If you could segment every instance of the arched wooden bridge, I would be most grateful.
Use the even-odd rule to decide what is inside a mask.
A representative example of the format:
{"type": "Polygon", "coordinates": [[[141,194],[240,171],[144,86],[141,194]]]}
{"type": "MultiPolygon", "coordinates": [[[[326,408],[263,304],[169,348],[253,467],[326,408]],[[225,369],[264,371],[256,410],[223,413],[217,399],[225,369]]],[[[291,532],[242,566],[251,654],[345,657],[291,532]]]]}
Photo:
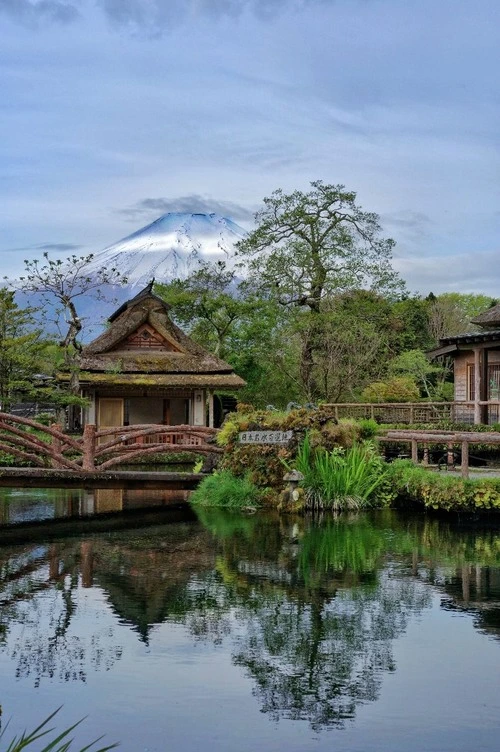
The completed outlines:
{"type": "Polygon", "coordinates": [[[149,424],[98,429],[92,424],[86,425],[81,439],[64,433],[59,425],[45,426],[33,420],[0,412],[0,450],[42,468],[50,468],[89,472],[104,471],[137,458],[157,453],[167,453],[192,452],[198,454],[218,454],[223,451],[214,443],[218,429],[200,426],[183,425],[171,426],[149,424]]]}

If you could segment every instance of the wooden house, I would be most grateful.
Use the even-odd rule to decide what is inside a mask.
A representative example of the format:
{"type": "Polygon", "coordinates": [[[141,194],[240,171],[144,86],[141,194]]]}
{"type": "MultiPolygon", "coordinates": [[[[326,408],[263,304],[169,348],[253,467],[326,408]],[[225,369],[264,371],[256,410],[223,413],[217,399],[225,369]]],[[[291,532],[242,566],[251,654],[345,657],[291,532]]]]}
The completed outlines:
{"type": "MultiPolygon", "coordinates": [[[[149,424],[213,426],[216,420],[214,405],[215,390],[232,392],[244,386],[246,382],[235,373],[230,365],[207,351],[184,333],[169,317],[170,306],[153,292],[151,282],[144,290],[120,307],[110,318],[107,330],[84,348],[81,359],[80,383],[83,396],[91,403],[84,411],[82,423],[95,423],[99,429],[125,425],[149,424]]],[[[60,374],[60,379],[69,381],[69,374],[60,374]]]]}
{"type": "Polygon", "coordinates": [[[456,420],[467,422],[491,424],[500,420],[500,304],[494,306],[475,318],[472,323],[478,326],[478,331],[441,339],[437,348],[428,354],[432,357],[440,357],[445,356],[453,358],[454,368],[454,395],[456,420]]]}

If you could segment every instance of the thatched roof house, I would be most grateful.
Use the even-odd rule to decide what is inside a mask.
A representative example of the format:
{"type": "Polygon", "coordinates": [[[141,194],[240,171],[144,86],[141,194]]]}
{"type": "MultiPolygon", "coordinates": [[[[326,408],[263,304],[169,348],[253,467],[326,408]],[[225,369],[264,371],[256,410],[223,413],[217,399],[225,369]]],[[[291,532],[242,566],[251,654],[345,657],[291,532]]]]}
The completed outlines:
{"type": "Polygon", "coordinates": [[[96,422],[100,427],[144,423],[153,423],[203,425],[214,423],[214,390],[231,391],[245,386],[245,381],[235,374],[231,366],[207,351],[187,336],[169,317],[170,306],[152,291],[152,282],[144,290],[120,307],[109,319],[109,328],[82,351],[80,382],[84,395],[92,402],[85,415],[85,422],[96,422]]]}

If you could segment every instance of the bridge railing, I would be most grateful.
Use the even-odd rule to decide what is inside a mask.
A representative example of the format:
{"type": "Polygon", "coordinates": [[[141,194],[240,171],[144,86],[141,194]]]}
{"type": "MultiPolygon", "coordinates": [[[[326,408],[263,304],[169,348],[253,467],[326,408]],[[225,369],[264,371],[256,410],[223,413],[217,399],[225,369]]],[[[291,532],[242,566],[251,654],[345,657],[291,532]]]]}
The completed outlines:
{"type": "Polygon", "coordinates": [[[89,424],[85,426],[83,436],[79,438],[64,433],[59,425],[45,426],[33,420],[0,412],[0,450],[17,458],[41,468],[48,467],[79,471],[94,471],[105,470],[135,458],[157,453],[172,453],[182,451],[189,451],[199,454],[216,454],[223,451],[214,444],[218,429],[200,426],[181,425],[171,426],[145,424],[107,428],[98,431],[95,425],[89,424]]]}

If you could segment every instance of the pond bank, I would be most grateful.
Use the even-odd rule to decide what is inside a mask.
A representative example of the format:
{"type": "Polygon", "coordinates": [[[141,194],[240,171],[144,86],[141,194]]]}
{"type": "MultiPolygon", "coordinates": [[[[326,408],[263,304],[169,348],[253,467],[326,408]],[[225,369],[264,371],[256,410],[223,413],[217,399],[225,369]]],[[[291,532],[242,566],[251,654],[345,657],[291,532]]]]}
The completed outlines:
{"type": "Polygon", "coordinates": [[[132,470],[122,471],[77,472],[72,470],[36,468],[0,468],[0,487],[38,487],[43,488],[74,487],[119,488],[126,484],[130,487],[145,489],[194,489],[206,475],[201,473],[149,471],[148,472],[132,470]]]}

